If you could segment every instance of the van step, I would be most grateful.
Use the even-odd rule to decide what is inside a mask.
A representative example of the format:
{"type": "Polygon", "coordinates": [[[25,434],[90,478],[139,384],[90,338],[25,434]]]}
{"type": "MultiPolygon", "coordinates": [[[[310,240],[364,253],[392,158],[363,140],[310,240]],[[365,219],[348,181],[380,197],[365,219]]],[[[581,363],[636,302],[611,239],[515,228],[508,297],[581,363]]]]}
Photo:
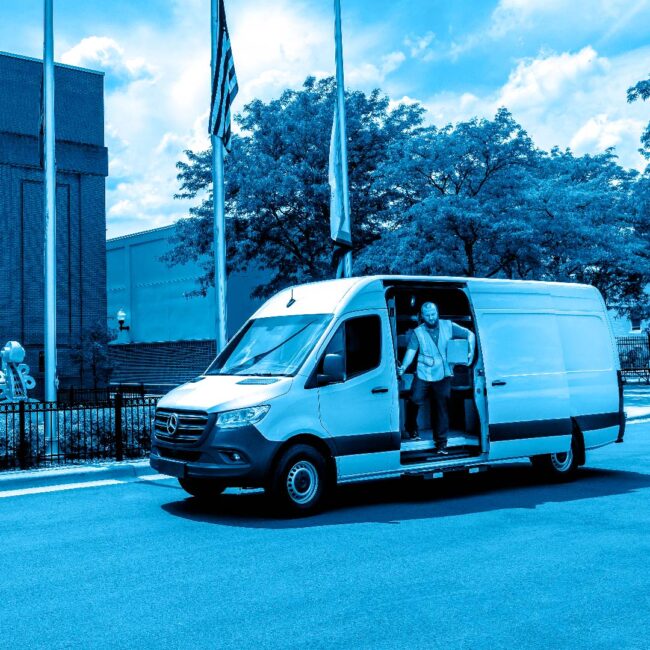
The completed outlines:
{"type": "Polygon", "coordinates": [[[402,465],[409,464],[416,464],[426,462],[444,461],[470,457],[477,454],[475,448],[460,447],[449,449],[448,455],[439,455],[433,452],[433,450],[413,451],[402,452],[400,456],[400,461],[402,465]]]}

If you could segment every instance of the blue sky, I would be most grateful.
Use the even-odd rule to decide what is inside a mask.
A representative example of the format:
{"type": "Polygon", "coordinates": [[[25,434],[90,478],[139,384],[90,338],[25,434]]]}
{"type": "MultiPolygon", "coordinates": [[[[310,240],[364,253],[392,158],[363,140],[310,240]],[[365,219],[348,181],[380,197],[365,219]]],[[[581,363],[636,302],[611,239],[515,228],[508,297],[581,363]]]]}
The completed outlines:
{"type": "MultiPolygon", "coordinates": [[[[379,86],[394,100],[419,101],[427,107],[427,121],[438,125],[478,115],[491,117],[500,105],[509,108],[540,147],[570,147],[578,153],[595,153],[614,145],[624,166],[641,168],[643,164],[637,151],[641,131],[650,118],[650,104],[626,104],[625,89],[650,73],[650,0],[342,0],[346,84],[366,91],[379,86]]],[[[174,200],[176,163],[185,148],[206,148],[209,87],[209,0],[55,0],[56,60],[106,71],[106,138],[110,159],[110,176],[107,182],[107,235],[114,236],[170,223],[186,214],[188,203],[174,200]]],[[[308,74],[333,74],[332,2],[328,0],[225,0],[240,90],[235,110],[254,98],[271,99],[288,87],[298,87],[308,74]]],[[[0,50],[37,57],[42,53],[42,0],[1,0],[0,5],[0,50]]]]}

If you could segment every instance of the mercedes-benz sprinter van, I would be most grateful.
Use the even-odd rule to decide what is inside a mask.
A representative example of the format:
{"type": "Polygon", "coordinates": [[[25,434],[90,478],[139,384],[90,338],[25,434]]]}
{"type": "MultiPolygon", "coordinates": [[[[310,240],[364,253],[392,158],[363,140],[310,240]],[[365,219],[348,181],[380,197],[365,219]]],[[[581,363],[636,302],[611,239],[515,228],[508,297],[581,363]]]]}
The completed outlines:
{"type": "Polygon", "coordinates": [[[437,478],[450,471],[476,472],[496,460],[525,457],[558,478],[571,476],[585,461],[586,451],[623,439],[625,418],[617,350],[602,297],[594,287],[575,284],[445,277],[378,276],[335,280],[291,287],[270,298],[246,323],[202,375],[168,393],[157,405],[150,463],[158,472],[176,477],[186,491],[200,498],[218,494],[227,487],[263,487],[291,513],[304,513],[318,509],[332,485],[407,475],[437,478]],[[436,454],[429,413],[422,407],[417,418],[421,440],[405,440],[405,415],[416,362],[399,378],[397,369],[424,302],[435,302],[442,317],[476,333],[476,352],[470,360],[467,340],[456,341],[448,354],[453,370],[449,415],[450,427],[447,456],[436,454]]]}

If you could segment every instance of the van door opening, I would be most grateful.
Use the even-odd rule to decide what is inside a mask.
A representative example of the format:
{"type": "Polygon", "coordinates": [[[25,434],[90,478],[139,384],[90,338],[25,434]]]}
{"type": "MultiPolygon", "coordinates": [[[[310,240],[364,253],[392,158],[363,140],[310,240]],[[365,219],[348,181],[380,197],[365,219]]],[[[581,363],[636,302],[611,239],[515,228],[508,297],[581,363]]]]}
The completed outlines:
{"type": "MultiPolygon", "coordinates": [[[[388,287],[386,295],[393,337],[396,363],[403,360],[411,333],[420,323],[419,316],[422,305],[427,302],[432,302],[438,306],[439,318],[449,320],[475,333],[476,329],[468,297],[462,287],[445,285],[432,286],[400,283],[388,287]]],[[[475,389],[474,372],[478,356],[478,349],[471,366],[454,365],[449,406],[449,424],[448,443],[449,459],[478,456],[483,450],[479,413],[485,410],[477,408],[476,399],[484,400],[483,390],[477,395],[475,389]]],[[[413,441],[406,439],[405,423],[411,389],[416,371],[417,357],[407,369],[399,385],[399,403],[401,442],[401,464],[423,463],[429,460],[441,460],[433,454],[435,446],[432,425],[432,416],[428,403],[419,410],[417,421],[421,440],[413,441]]]]}

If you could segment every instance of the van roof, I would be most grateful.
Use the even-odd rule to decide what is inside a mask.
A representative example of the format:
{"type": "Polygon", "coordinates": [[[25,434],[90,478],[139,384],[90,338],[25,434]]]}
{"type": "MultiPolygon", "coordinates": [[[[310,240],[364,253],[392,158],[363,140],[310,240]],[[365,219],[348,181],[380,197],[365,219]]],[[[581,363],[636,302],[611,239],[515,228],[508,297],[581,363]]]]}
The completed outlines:
{"type": "Polygon", "coordinates": [[[472,294],[488,293],[531,294],[539,294],[555,296],[559,298],[584,300],[602,302],[599,292],[591,285],[571,283],[502,279],[472,278],[453,276],[414,276],[392,275],[374,275],[370,276],[335,279],[297,285],[280,291],[259,308],[253,317],[280,315],[287,315],[291,313],[310,314],[335,312],[364,290],[372,292],[384,290],[384,282],[422,283],[427,282],[446,283],[466,286],[472,294]],[[288,306],[292,296],[295,302],[288,306]]]}

